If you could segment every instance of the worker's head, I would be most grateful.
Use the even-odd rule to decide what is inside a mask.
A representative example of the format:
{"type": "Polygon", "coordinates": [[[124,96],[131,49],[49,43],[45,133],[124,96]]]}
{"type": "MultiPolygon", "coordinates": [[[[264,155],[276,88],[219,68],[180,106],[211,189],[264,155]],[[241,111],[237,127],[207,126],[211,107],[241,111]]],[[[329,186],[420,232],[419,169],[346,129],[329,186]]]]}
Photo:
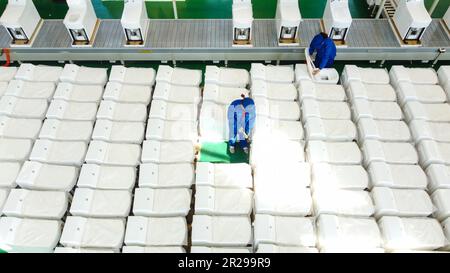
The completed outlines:
{"type": "Polygon", "coordinates": [[[329,38],[328,34],[324,32],[321,32],[320,35],[325,39],[329,38]]]}
{"type": "Polygon", "coordinates": [[[242,101],[243,100],[247,97],[246,96],[245,94],[241,94],[242,101]]]}

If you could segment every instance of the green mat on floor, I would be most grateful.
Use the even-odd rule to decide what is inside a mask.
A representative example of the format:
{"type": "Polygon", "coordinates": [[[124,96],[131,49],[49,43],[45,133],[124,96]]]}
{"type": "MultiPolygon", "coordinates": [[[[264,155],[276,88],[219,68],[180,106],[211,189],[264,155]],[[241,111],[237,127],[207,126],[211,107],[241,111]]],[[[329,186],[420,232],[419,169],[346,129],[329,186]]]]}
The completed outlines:
{"type": "Polygon", "coordinates": [[[227,142],[222,142],[214,143],[209,142],[205,143],[202,143],[199,162],[222,163],[248,163],[248,155],[243,152],[243,150],[237,147],[236,149],[236,153],[234,154],[229,153],[228,144],[227,142]]]}

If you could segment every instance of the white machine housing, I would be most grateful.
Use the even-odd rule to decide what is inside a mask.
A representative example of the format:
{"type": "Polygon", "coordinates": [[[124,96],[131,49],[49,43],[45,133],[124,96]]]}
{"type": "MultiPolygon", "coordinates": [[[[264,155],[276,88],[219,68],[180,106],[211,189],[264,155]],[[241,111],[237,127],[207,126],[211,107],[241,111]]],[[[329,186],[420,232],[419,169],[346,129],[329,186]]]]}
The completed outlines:
{"type": "Polygon", "coordinates": [[[299,26],[302,20],[298,0],[278,0],[276,15],[277,31],[278,37],[278,41],[280,46],[286,45],[299,46],[299,41],[298,37],[299,35],[299,26]]]}
{"type": "Polygon", "coordinates": [[[323,20],[324,31],[328,34],[330,38],[334,40],[337,45],[343,45],[348,35],[352,21],[351,13],[350,13],[348,0],[328,0],[325,9],[324,13],[323,20]]]}
{"type": "Polygon", "coordinates": [[[393,21],[402,41],[406,44],[420,44],[420,40],[422,39],[423,35],[430,24],[431,24],[432,20],[426,8],[423,0],[401,0],[393,18],[393,21]]]}
{"type": "Polygon", "coordinates": [[[8,33],[12,39],[12,46],[31,46],[31,41],[41,22],[41,18],[35,6],[31,0],[8,0],[8,3],[3,14],[0,19],[1,24],[5,27],[8,33]]]}
{"type": "Polygon", "coordinates": [[[450,7],[449,7],[443,18],[443,21],[446,26],[449,33],[450,33],[450,7]]]}
{"type": "Polygon", "coordinates": [[[251,0],[233,0],[232,10],[233,22],[233,46],[251,46],[252,42],[252,34],[253,16],[252,5],[251,0]]]}
{"type": "Polygon", "coordinates": [[[96,16],[95,11],[92,4],[90,0],[66,0],[69,8],[63,22],[68,30],[73,42],[72,46],[86,46],[91,45],[96,33],[98,20],[96,16]]]}
{"type": "Polygon", "coordinates": [[[125,0],[124,6],[124,10],[122,15],[121,22],[124,31],[126,42],[126,46],[143,46],[147,35],[148,27],[148,16],[147,11],[144,0],[125,0]]]}

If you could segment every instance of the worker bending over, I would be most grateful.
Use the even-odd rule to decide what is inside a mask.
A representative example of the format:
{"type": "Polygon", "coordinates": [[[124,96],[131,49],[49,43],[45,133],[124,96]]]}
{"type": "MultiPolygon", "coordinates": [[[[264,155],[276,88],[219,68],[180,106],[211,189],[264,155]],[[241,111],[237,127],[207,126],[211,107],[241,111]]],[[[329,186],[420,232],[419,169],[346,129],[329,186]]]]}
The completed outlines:
{"type": "Polygon", "coordinates": [[[237,142],[243,148],[244,152],[248,154],[249,150],[249,138],[254,127],[256,114],[255,109],[255,104],[253,100],[249,98],[242,94],[241,96],[242,98],[232,102],[228,109],[229,135],[229,149],[230,153],[235,154],[235,149],[237,142]]]}
{"type": "Polygon", "coordinates": [[[336,47],[333,40],[329,38],[328,34],[322,32],[314,37],[310,45],[309,49],[309,53],[312,57],[315,51],[317,53],[315,59],[314,64],[316,69],[313,74],[319,73],[322,69],[326,68],[330,68],[333,66],[336,56],[336,47]]]}

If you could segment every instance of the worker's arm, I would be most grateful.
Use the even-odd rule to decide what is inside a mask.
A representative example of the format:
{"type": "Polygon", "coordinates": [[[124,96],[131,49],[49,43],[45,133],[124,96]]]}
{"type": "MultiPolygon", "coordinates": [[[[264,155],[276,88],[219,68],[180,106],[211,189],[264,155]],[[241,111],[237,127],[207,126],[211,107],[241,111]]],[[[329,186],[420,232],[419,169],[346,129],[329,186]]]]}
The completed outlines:
{"type": "Polygon", "coordinates": [[[309,54],[311,55],[313,54],[315,50],[317,50],[322,42],[322,38],[323,39],[320,35],[316,35],[318,36],[315,36],[311,42],[309,49],[309,54]]]}
{"type": "Polygon", "coordinates": [[[237,133],[237,124],[235,112],[235,105],[233,104],[231,104],[228,108],[227,116],[229,125],[229,137],[230,139],[234,138],[237,133]]]}
{"type": "Polygon", "coordinates": [[[326,46],[325,50],[323,51],[323,55],[321,57],[319,65],[317,68],[321,70],[325,68],[326,68],[327,65],[329,61],[332,57],[333,50],[330,46],[326,46]]]}
{"type": "Polygon", "coordinates": [[[248,132],[246,132],[250,135],[255,125],[256,117],[256,108],[254,102],[253,104],[249,104],[246,108],[246,110],[248,114],[248,123],[246,127],[248,128],[248,132]]]}

